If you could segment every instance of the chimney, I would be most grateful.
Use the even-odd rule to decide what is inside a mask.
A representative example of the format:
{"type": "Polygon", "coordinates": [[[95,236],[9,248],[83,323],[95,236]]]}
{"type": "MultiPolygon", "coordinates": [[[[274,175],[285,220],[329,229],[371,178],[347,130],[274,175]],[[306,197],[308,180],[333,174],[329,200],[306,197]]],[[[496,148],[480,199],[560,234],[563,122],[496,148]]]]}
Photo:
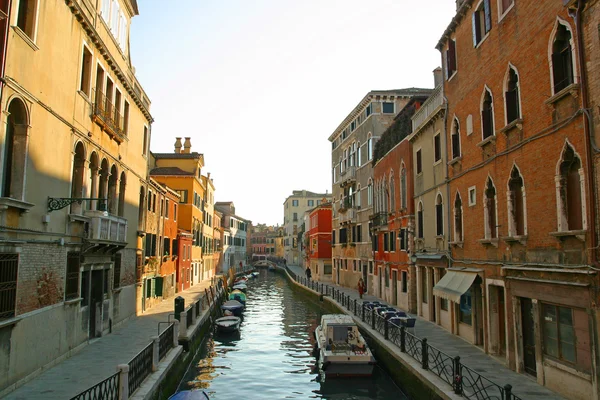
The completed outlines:
{"type": "Polygon", "coordinates": [[[182,144],[181,141],[181,137],[176,137],[175,148],[174,152],[178,154],[181,153],[182,144]]]}
{"type": "Polygon", "coordinates": [[[210,179],[211,174],[209,171],[207,174],[207,178],[210,179]]]}
{"type": "Polygon", "coordinates": [[[191,146],[190,137],[185,137],[185,141],[183,146],[183,150],[182,153],[187,154],[189,154],[191,149],[191,146]]]}
{"type": "Polygon", "coordinates": [[[434,78],[434,88],[437,88],[443,81],[442,71],[441,67],[437,67],[437,68],[433,70],[434,78]]]}

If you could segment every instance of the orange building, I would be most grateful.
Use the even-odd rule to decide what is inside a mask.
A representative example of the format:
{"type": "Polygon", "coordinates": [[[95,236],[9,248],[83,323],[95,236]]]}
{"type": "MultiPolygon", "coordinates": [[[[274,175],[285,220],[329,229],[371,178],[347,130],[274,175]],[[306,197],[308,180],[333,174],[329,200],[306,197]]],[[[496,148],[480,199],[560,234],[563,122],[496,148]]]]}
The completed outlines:
{"type": "Polygon", "coordinates": [[[176,261],[176,284],[178,292],[187,289],[191,286],[192,276],[193,271],[192,266],[192,253],[193,235],[187,231],[179,230],[177,243],[178,253],[176,261]]]}
{"type": "Polygon", "coordinates": [[[323,281],[332,281],[332,204],[324,199],[320,204],[309,212],[309,217],[308,242],[306,248],[307,261],[312,273],[313,279],[323,281]]]}

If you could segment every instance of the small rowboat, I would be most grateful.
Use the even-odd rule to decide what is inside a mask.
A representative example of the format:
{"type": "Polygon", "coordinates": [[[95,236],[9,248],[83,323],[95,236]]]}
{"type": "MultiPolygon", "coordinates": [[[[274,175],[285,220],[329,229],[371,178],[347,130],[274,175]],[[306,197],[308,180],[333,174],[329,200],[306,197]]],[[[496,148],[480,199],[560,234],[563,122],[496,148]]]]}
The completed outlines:
{"type": "Polygon", "coordinates": [[[231,311],[235,316],[239,316],[241,315],[244,308],[244,305],[238,301],[234,300],[229,300],[227,301],[221,305],[221,309],[225,311],[231,311]]]}
{"type": "Polygon", "coordinates": [[[171,396],[170,396],[168,400],[210,400],[210,399],[207,394],[203,391],[197,390],[184,390],[186,391],[181,391],[171,396]]]}
{"type": "Polygon", "coordinates": [[[244,305],[246,304],[246,294],[241,291],[236,289],[229,295],[229,300],[234,300],[238,301],[244,305]]]}
{"type": "Polygon", "coordinates": [[[219,331],[225,333],[238,331],[241,323],[241,318],[236,316],[225,316],[215,320],[215,323],[219,331]]]}
{"type": "Polygon", "coordinates": [[[247,285],[243,283],[237,283],[236,285],[235,283],[232,289],[235,290],[233,291],[238,290],[245,293],[247,289],[247,285]]]}

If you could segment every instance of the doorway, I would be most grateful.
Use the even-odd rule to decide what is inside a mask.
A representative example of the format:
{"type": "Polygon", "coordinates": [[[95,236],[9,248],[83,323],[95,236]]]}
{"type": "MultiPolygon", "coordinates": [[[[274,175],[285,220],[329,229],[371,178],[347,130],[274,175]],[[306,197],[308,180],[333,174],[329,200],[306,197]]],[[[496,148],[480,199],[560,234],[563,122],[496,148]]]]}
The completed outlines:
{"type": "Polygon", "coordinates": [[[506,356],[506,324],[505,305],[505,301],[504,288],[498,287],[497,290],[498,317],[498,354],[502,356],[506,356]]]}
{"type": "Polygon", "coordinates": [[[394,305],[398,305],[398,297],[397,288],[398,290],[397,283],[398,274],[397,270],[393,270],[392,273],[392,302],[394,305]]]}
{"type": "Polygon", "coordinates": [[[98,336],[97,331],[102,331],[102,316],[103,294],[103,270],[94,270],[92,273],[91,286],[90,305],[89,338],[93,338],[98,336]]]}
{"type": "Polygon", "coordinates": [[[528,298],[520,298],[521,308],[522,329],[523,345],[523,360],[525,372],[533,376],[537,376],[536,366],[535,343],[534,318],[532,300],[528,298]]]}
{"type": "Polygon", "coordinates": [[[364,265],[363,263],[362,272],[365,289],[365,292],[368,292],[368,282],[367,277],[368,279],[367,267],[368,269],[366,262],[364,265]]]}

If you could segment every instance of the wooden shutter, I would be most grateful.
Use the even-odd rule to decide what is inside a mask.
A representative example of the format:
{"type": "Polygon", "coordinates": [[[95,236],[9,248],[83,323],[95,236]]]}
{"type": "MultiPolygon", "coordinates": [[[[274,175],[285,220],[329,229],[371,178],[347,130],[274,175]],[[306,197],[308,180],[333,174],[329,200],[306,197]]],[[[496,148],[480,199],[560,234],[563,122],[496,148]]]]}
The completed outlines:
{"type": "Polygon", "coordinates": [[[472,15],[472,28],[473,46],[476,47],[481,37],[479,26],[479,13],[478,11],[474,11],[472,15]]]}
{"type": "Polygon", "coordinates": [[[449,74],[450,77],[455,70],[456,72],[456,54],[455,41],[450,39],[449,44],[449,55],[448,59],[449,65],[449,71],[452,71],[449,74]]]}
{"type": "Polygon", "coordinates": [[[155,283],[154,281],[155,287],[154,285],[155,293],[155,297],[162,297],[163,295],[163,289],[164,281],[164,277],[157,277],[154,279],[155,283]]]}
{"type": "Polygon", "coordinates": [[[485,26],[485,33],[489,32],[491,30],[492,22],[491,17],[491,13],[490,0],[484,0],[484,6],[485,26]]]}

